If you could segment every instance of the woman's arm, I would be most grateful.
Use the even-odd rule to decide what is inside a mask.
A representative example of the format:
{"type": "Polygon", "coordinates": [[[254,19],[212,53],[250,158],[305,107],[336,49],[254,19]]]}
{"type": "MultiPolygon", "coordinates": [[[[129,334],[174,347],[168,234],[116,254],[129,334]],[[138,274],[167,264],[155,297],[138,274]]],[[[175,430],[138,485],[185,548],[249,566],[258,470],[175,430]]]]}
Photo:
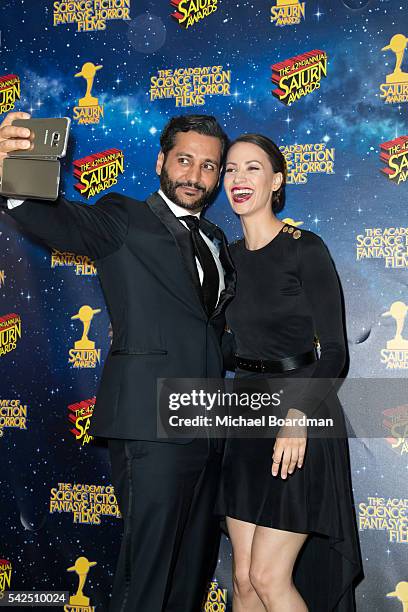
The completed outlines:
{"type": "Polygon", "coordinates": [[[346,362],[346,350],[344,330],[342,301],[339,280],[327,248],[321,238],[311,232],[303,232],[299,242],[299,273],[303,289],[310,305],[315,327],[315,333],[319,340],[320,348],[320,358],[314,370],[305,392],[300,399],[300,403],[296,407],[311,416],[316,412],[321,402],[334,387],[336,380],[343,370],[346,362]]]}

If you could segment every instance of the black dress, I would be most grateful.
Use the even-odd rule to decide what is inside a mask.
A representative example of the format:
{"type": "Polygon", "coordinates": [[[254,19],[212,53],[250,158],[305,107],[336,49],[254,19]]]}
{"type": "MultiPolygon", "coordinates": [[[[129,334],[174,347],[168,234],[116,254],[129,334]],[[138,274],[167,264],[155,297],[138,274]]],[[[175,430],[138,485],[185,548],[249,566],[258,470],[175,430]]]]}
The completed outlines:
{"type": "MultiPolygon", "coordinates": [[[[218,510],[221,514],[259,525],[296,532],[311,534],[299,555],[294,574],[295,582],[311,612],[350,612],[354,610],[353,583],[362,570],[351,489],[347,438],[309,438],[303,467],[294,471],[286,480],[271,475],[272,456],[274,439],[239,439],[231,437],[227,440],[218,510]]],[[[308,379],[305,392],[294,407],[313,417],[328,401],[327,389],[323,392],[319,380],[339,377],[345,362],[345,350],[341,296],[336,272],[324,243],[315,233],[285,225],[271,242],[259,249],[250,252],[242,239],[231,246],[231,253],[237,272],[236,296],[227,309],[227,323],[234,335],[237,355],[251,359],[276,360],[313,350],[315,335],[320,341],[320,360],[284,374],[308,379]]],[[[252,379],[261,375],[237,369],[235,377],[252,379]]],[[[328,379],[333,403],[339,403],[328,379]]]]}

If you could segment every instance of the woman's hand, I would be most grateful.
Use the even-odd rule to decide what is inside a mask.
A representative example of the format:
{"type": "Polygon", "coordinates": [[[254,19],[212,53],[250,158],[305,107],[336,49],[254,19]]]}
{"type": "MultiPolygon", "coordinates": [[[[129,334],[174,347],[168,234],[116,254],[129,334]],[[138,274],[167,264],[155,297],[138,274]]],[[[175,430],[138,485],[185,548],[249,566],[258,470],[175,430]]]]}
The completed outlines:
{"type": "MultiPolygon", "coordinates": [[[[307,426],[297,425],[295,420],[294,425],[286,425],[280,428],[276,438],[273,450],[272,463],[272,475],[277,477],[281,465],[281,478],[286,480],[288,473],[292,474],[296,467],[301,468],[303,464],[306,449],[307,439],[307,426]]],[[[290,409],[286,415],[286,419],[296,420],[306,415],[300,411],[295,409],[290,409]]]]}

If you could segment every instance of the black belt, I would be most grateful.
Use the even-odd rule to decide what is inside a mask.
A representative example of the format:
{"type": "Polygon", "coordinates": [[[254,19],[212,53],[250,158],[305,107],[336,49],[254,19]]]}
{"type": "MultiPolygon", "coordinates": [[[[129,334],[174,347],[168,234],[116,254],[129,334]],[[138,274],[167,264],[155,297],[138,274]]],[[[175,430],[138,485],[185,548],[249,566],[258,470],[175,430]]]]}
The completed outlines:
{"type": "Polygon", "coordinates": [[[235,355],[235,363],[237,368],[255,372],[270,373],[278,373],[298,368],[305,365],[308,365],[318,360],[318,355],[315,349],[304,353],[278,360],[256,360],[244,358],[237,355],[235,355]]]}

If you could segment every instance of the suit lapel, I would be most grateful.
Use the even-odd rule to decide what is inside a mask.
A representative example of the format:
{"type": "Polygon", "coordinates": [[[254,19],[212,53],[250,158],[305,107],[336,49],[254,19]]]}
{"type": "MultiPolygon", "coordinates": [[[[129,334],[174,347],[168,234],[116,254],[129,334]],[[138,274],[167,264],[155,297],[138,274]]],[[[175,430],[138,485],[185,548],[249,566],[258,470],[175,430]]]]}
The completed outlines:
{"type": "Polygon", "coordinates": [[[181,256],[182,261],[186,269],[198,299],[203,314],[207,318],[202,299],[202,292],[195,260],[195,254],[189,231],[177,218],[157,192],[149,196],[146,201],[150,209],[161,221],[172,235],[181,256]]]}

